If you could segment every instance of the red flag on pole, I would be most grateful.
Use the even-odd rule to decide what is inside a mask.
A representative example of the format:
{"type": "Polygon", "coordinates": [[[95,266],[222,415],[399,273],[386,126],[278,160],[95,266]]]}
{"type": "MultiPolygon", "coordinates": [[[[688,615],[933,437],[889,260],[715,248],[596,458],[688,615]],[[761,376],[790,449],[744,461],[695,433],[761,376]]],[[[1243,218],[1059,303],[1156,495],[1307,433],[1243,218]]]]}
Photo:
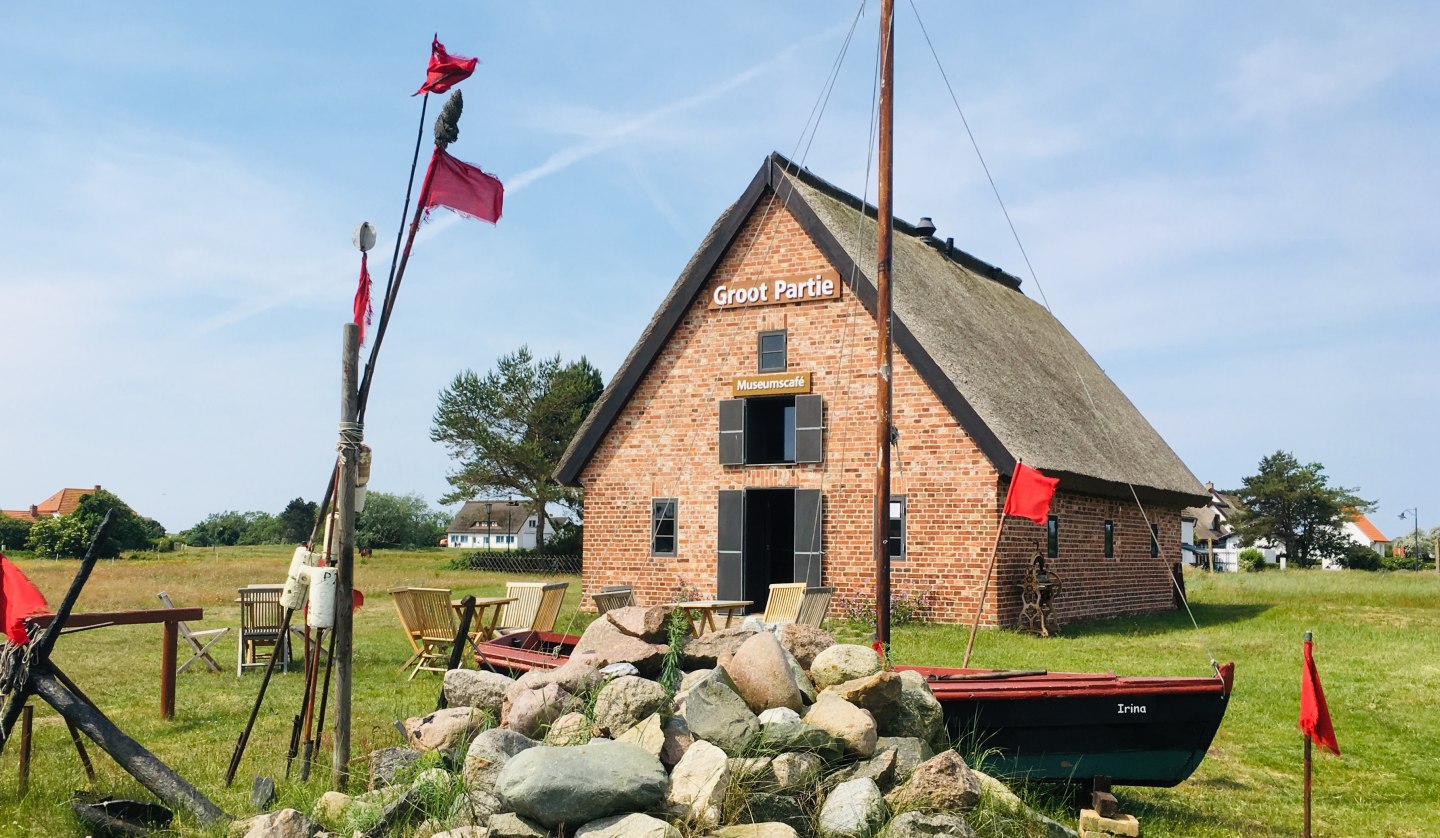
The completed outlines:
{"type": "Polygon", "coordinates": [[[1332,725],[1323,691],[1313,657],[1311,640],[1306,639],[1303,644],[1304,663],[1302,677],[1299,723],[1298,728],[1313,741],[1325,747],[1338,756],[1340,752],[1337,739],[1332,725]]]}
{"type": "Polygon", "coordinates": [[[368,254],[362,251],[362,259],[358,284],[353,305],[354,323],[359,327],[359,344],[364,345],[366,331],[366,326],[372,322],[373,312],[371,298],[372,283],[367,264],[368,254]]]}
{"type": "Polygon", "coordinates": [[[1046,523],[1050,505],[1059,479],[1048,477],[1042,473],[1021,463],[1017,463],[1010,484],[1002,514],[1026,518],[1042,526],[1046,523]]]}
{"type": "Polygon", "coordinates": [[[478,63],[478,58],[467,57],[449,54],[436,36],[432,42],[432,55],[428,64],[426,81],[413,95],[430,92],[445,93],[453,86],[472,75],[478,63]]]}
{"type": "Polygon", "coordinates": [[[2,554],[0,554],[0,620],[3,624],[3,629],[12,644],[19,645],[29,641],[23,622],[25,617],[48,611],[48,605],[41,593],[21,570],[2,554]]]}
{"type": "Polygon", "coordinates": [[[423,193],[422,204],[427,219],[432,208],[439,207],[448,208],[462,215],[496,223],[501,216],[503,201],[503,184],[498,179],[476,167],[459,160],[437,147],[432,158],[427,176],[428,190],[423,193]]]}

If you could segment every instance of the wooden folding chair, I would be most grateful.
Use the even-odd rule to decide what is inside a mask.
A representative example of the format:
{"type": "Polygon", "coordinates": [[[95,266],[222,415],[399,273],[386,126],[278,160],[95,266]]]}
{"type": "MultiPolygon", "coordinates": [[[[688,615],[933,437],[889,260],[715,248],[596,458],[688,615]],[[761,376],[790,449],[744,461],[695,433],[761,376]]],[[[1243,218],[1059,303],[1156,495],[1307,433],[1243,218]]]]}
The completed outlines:
{"type": "Polygon", "coordinates": [[[420,648],[416,656],[416,663],[409,677],[411,681],[420,670],[444,673],[448,670],[448,661],[458,627],[455,613],[450,599],[451,593],[450,589],[428,588],[411,588],[401,594],[409,601],[408,606],[415,621],[413,625],[420,648]]]}
{"type": "Polygon", "coordinates": [[[770,585],[763,621],[767,623],[787,623],[796,622],[799,616],[803,595],[806,588],[806,582],[774,584],[770,585]]]}
{"type": "Polygon", "coordinates": [[[284,610],[281,603],[282,587],[277,585],[266,585],[238,588],[241,617],[237,654],[237,677],[243,674],[245,668],[266,666],[271,656],[278,655],[281,667],[289,669],[288,643],[281,629],[284,610]],[[268,654],[261,651],[267,646],[270,650],[268,654]]]}
{"type": "Polygon", "coordinates": [[[515,598],[515,602],[506,605],[500,619],[497,634],[508,634],[523,631],[553,631],[569,582],[508,582],[506,596],[515,598]]]}
{"type": "MultiPolygon", "coordinates": [[[[221,668],[209,653],[209,649],[217,643],[229,631],[229,627],[192,631],[184,621],[177,621],[178,630],[181,636],[189,643],[193,650],[192,657],[178,668],[177,673],[183,673],[187,667],[197,660],[202,660],[211,671],[220,672],[221,668]],[[202,640],[207,640],[202,646],[202,640]]],[[[167,592],[158,592],[158,598],[167,610],[175,608],[167,592]]]]}
{"type": "Polygon", "coordinates": [[[820,628],[826,618],[831,601],[836,590],[832,585],[822,587],[808,587],[804,589],[795,623],[820,628]]]}
{"type": "Polygon", "coordinates": [[[405,671],[418,660],[422,651],[423,647],[419,640],[420,632],[410,592],[417,589],[409,587],[398,587],[389,589],[398,616],[407,639],[412,647],[413,653],[409,659],[401,665],[400,670],[405,671]]]}
{"type": "Polygon", "coordinates": [[[597,608],[598,614],[603,615],[609,611],[617,608],[635,606],[636,602],[633,585],[616,585],[603,587],[600,592],[594,593],[591,597],[597,608]]]}

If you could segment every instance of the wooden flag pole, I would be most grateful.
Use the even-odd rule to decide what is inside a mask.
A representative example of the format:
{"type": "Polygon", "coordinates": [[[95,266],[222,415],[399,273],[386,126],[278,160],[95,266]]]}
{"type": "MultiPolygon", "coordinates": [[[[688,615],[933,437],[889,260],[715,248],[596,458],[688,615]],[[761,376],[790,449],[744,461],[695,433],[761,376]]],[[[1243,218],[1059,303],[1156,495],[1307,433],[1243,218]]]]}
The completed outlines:
{"type": "Polygon", "coordinates": [[[355,533],[355,493],[363,428],[358,421],[359,379],[358,326],[348,322],[343,328],[339,478],[336,482],[335,504],[337,520],[336,536],[337,556],[337,609],[334,628],[336,688],[335,693],[336,719],[333,736],[332,785],[336,791],[345,791],[348,781],[351,737],[353,626],[353,608],[343,607],[353,602],[353,568],[355,533]]]}
{"type": "Polygon", "coordinates": [[[980,592],[979,602],[972,619],[965,653],[962,663],[962,668],[967,668],[971,657],[981,615],[994,569],[998,559],[998,555],[1005,519],[1004,506],[1002,501],[1002,508],[997,525],[997,531],[987,571],[980,592]]]}
{"type": "MultiPolygon", "coordinates": [[[[1311,838],[1312,788],[1312,738],[1307,732],[1304,736],[1303,771],[1303,815],[1304,825],[1303,832],[1304,838],[1311,838]]],[[[1304,642],[1312,642],[1312,632],[1306,631],[1304,635],[1304,642]]]]}

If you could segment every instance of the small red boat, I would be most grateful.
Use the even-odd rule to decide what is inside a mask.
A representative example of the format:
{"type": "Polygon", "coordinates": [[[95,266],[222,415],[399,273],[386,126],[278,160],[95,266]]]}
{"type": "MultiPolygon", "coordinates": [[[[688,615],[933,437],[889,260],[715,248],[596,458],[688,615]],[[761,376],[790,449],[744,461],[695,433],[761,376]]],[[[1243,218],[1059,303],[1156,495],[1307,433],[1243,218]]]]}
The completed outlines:
{"type": "MultiPolygon", "coordinates": [[[[1226,664],[1212,677],[1123,677],[1110,673],[1102,674],[912,666],[895,667],[922,673],[942,707],[950,735],[969,753],[984,754],[986,767],[993,773],[1038,781],[1088,783],[1100,776],[1115,784],[1169,787],[1186,780],[1203,759],[1225,713],[1233,682],[1233,664],[1226,664]]],[[[478,644],[477,663],[496,672],[516,673],[554,668],[566,662],[579,637],[546,632],[521,632],[478,644]]]]}

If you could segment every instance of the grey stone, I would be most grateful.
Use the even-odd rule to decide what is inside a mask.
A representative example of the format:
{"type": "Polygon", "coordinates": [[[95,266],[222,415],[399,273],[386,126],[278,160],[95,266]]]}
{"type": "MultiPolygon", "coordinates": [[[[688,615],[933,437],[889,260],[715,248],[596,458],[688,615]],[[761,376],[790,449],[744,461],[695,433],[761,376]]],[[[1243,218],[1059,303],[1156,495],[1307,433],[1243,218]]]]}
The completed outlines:
{"type": "Polygon", "coordinates": [[[504,726],[532,739],[541,733],[561,715],[581,709],[581,702],[557,684],[552,683],[537,689],[525,690],[510,701],[504,722],[504,726]]]}
{"type": "Polygon", "coordinates": [[[461,825],[447,831],[434,833],[430,838],[489,838],[489,833],[488,828],[480,826],[468,825],[461,825]]]}
{"type": "Polygon", "coordinates": [[[613,679],[601,689],[594,704],[594,718],[596,725],[606,735],[613,737],[620,735],[647,717],[668,708],[671,699],[664,688],[656,682],[636,676],[627,676],[613,679]]]}
{"type": "Polygon", "coordinates": [[[636,667],[629,663],[622,662],[606,665],[599,670],[599,674],[607,678],[617,678],[627,676],[639,675],[639,671],[636,667]]]}
{"type": "Polygon", "coordinates": [[[614,739],[618,742],[626,742],[637,745],[658,758],[664,762],[662,755],[666,744],[666,735],[660,714],[654,713],[614,739]]]}
{"type": "Polygon", "coordinates": [[[501,769],[510,758],[523,751],[535,747],[538,743],[514,731],[506,729],[494,729],[480,733],[471,743],[464,760],[463,777],[466,788],[476,792],[491,792],[501,769]]]}
{"type": "Polygon", "coordinates": [[[854,705],[877,714],[885,710],[899,700],[902,692],[902,678],[894,672],[882,671],[825,688],[824,693],[833,694],[854,705]]]}
{"type": "Polygon", "coordinates": [[[393,784],[397,774],[407,768],[421,756],[420,752],[411,748],[397,747],[390,747],[374,751],[369,755],[370,777],[368,786],[371,791],[393,784]]]}
{"type": "Polygon", "coordinates": [[[554,669],[544,670],[533,670],[522,675],[507,691],[507,702],[526,689],[537,689],[555,683],[571,695],[583,695],[604,681],[595,663],[591,662],[588,656],[577,654],[571,656],[567,662],[554,669]]]}
{"type": "Polygon", "coordinates": [[[623,662],[633,664],[642,675],[651,676],[659,672],[660,666],[668,649],[667,645],[651,643],[625,633],[608,619],[598,619],[590,624],[575,645],[575,652],[592,654],[600,666],[623,662]]]}
{"type": "Polygon", "coordinates": [[[731,627],[707,633],[697,638],[689,638],[683,649],[683,668],[688,670],[699,668],[712,668],[724,662],[728,662],[738,648],[755,632],[739,627],[731,627]]]}
{"type": "Polygon", "coordinates": [[[668,623],[674,607],[666,604],[650,606],[633,606],[614,609],[606,613],[605,618],[624,634],[652,644],[668,644],[668,623]]]}
{"type": "Polygon", "coordinates": [[[793,655],[804,669],[810,669],[816,656],[825,649],[835,644],[833,637],[827,632],[815,627],[793,623],[780,626],[776,633],[777,638],[785,649],[793,655]]]}
{"type": "Polygon", "coordinates": [[[514,813],[501,813],[492,816],[488,822],[488,838],[549,838],[550,834],[548,829],[526,818],[514,813]]]}
{"type": "Polygon", "coordinates": [[[902,808],[924,806],[942,810],[968,812],[978,806],[982,795],[980,781],[957,752],[948,749],[918,766],[905,783],[886,797],[892,805],[902,808]]]}
{"type": "Polygon", "coordinates": [[[245,820],[233,822],[230,826],[228,834],[234,838],[311,838],[319,832],[321,828],[298,810],[287,808],[276,812],[263,814],[245,820]]]}
{"type": "Polygon", "coordinates": [[[884,824],[890,814],[884,798],[875,783],[866,777],[846,781],[836,786],[827,797],[821,809],[819,819],[819,832],[822,838],[869,838],[884,824]]]}
{"type": "Polygon", "coordinates": [[[500,799],[516,812],[548,826],[561,824],[578,825],[619,813],[650,810],[662,802],[670,782],[660,761],[638,746],[604,740],[593,740],[585,745],[563,748],[542,746],[528,749],[510,758],[502,769],[494,787],[500,799]]]}
{"type": "Polygon", "coordinates": [[[818,694],[816,689],[808,674],[796,658],[790,653],[782,648],[785,660],[805,704],[813,704],[817,698],[818,694]]]}
{"type": "Polygon", "coordinates": [[[494,720],[486,718],[486,714],[474,708],[465,706],[446,708],[424,716],[407,719],[403,724],[409,746],[420,751],[433,751],[453,747],[470,738],[494,720]]]}
{"type": "Polygon", "coordinates": [[[977,838],[976,834],[963,816],[955,813],[926,813],[919,811],[910,811],[901,814],[891,820],[882,834],[884,838],[977,838]]]}
{"type": "Polygon", "coordinates": [[[755,714],[771,708],[784,707],[798,711],[803,705],[803,696],[787,659],[787,655],[773,633],[760,631],[745,640],[724,667],[736,685],[737,691],[755,714]]]}
{"type": "Polygon", "coordinates": [[[773,723],[764,725],[761,729],[759,744],[764,751],[772,753],[795,752],[816,754],[827,762],[839,759],[846,750],[845,742],[824,729],[801,722],[802,723],[773,723]]]}
{"type": "Polygon", "coordinates": [[[805,714],[805,723],[822,728],[845,742],[847,752],[857,757],[868,758],[874,754],[878,735],[874,719],[871,714],[830,693],[821,693],[816,703],[805,714]]]}
{"type": "Polygon", "coordinates": [[[875,755],[869,759],[857,764],[851,778],[868,778],[874,781],[879,789],[883,792],[887,791],[895,786],[896,762],[896,751],[893,749],[877,750],[875,755]]]}
{"type": "Polygon", "coordinates": [[[983,799],[987,807],[992,808],[1037,825],[1043,832],[1044,838],[1077,838],[1076,831],[1045,816],[1030,808],[1001,781],[979,770],[970,769],[981,785],[983,799]]]}
{"type": "Polygon", "coordinates": [[[683,717],[674,716],[668,719],[663,720],[662,729],[664,739],[660,756],[661,761],[668,769],[677,764],[687,749],[693,745],[694,739],[683,717]]]}
{"type": "Polygon", "coordinates": [[[256,776],[253,782],[251,796],[251,804],[254,809],[262,812],[269,809],[277,798],[274,778],[256,776]]]}
{"type": "Polygon", "coordinates": [[[729,825],[721,828],[712,833],[712,838],[799,838],[800,834],[792,827],[787,824],[771,822],[762,823],[729,825]]]}
{"type": "Polygon", "coordinates": [[[500,719],[506,693],[515,683],[514,679],[489,671],[479,670],[456,669],[445,672],[442,692],[449,707],[473,707],[485,710],[496,720],[500,719]]]}
{"type": "Polygon", "coordinates": [[[632,813],[601,819],[585,824],[576,831],[575,838],[682,838],[682,834],[679,830],[662,820],[641,813],[632,813]]]}
{"type": "Polygon", "coordinates": [[[312,807],[312,818],[330,824],[338,824],[344,816],[346,810],[351,803],[352,798],[344,793],[336,791],[327,791],[316,800],[312,807]]]}
{"type": "Polygon", "coordinates": [[[808,833],[810,826],[810,820],[800,802],[790,796],[768,792],[753,792],[746,795],[737,816],[738,820],[744,823],[782,823],[802,833],[808,833]]]}
{"type": "Polygon", "coordinates": [[[876,711],[876,718],[881,734],[888,736],[903,736],[914,737],[933,744],[937,742],[944,729],[943,709],[921,674],[912,670],[900,671],[901,691],[897,700],[876,711]]]}
{"type": "Polygon", "coordinates": [[[731,777],[753,782],[773,783],[772,757],[760,757],[741,757],[729,758],[727,762],[731,777]]]}
{"type": "Polygon", "coordinates": [[[894,750],[896,754],[894,781],[897,786],[909,779],[915,768],[935,755],[929,744],[915,737],[882,737],[877,738],[877,750],[894,750]]]}
{"type": "Polygon", "coordinates": [[[758,714],[758,720],[762,725],[774,723],[794,723],[802,721],[800,714],[794,710],[787,707],[776,707],[764,711],[758,714]]]}
{"type": "Polygon", "coordinates": [[[493,792],[484,790],[471,790],[467,790],[457,795],[451,806],[446,821],[457,826],[484,827],[494,815],[505,811],[505,805],[493,792]]]}
{"type": "Polygon", "coordinates": [[[760,729],[759,721],[735,689],[733,682],[723,668],[717,668],[689,690],[686,696],[683,717],[691,734],[696,738],[710,742],[735,755],[748,747],[760,729]]]}
{"type": "Polygon", "coordinates": [[[692,687],[706,678],[713,670],[713,668],[703,668],[684,673],[679,684],[678,692],[686,692],[692,687]]]}
{"type": "Polygon", "coordinates": [[[813,660],[809,671],[812,681],[818,690],[823,690],[827,687],[879,672],[882,666],[879,656],[871,647],[849,644],[836,644],[825,649],[817,654],[813,660]]]}
{"type": "Polygon", "coordinates": [[[588,742],[594,735],[592,722],[580,712],[569,712],[556,719],[550,726],[544,738],[544,745],[559,746],[579,745],[588,742]]]}
{"type": "Polygon", "coordinates": [[[666,810],[675,816],[702,826],[711,826],[719,823],[720,807],[726,793],[731,775],[728,760],[724,751],[708,742],[701,741],[695,743],[685,754],[671,773],[669,790],[666,795],[666,810]]]}
{"type": "Polygon", "coordinates": [[[817,781],[824,766],[824,761],[814,753],[792,753],[778,754],[771,762],[771,769],[778,787],[783,790],[791,789],[802,790],[811,786],[817,781]]]}

